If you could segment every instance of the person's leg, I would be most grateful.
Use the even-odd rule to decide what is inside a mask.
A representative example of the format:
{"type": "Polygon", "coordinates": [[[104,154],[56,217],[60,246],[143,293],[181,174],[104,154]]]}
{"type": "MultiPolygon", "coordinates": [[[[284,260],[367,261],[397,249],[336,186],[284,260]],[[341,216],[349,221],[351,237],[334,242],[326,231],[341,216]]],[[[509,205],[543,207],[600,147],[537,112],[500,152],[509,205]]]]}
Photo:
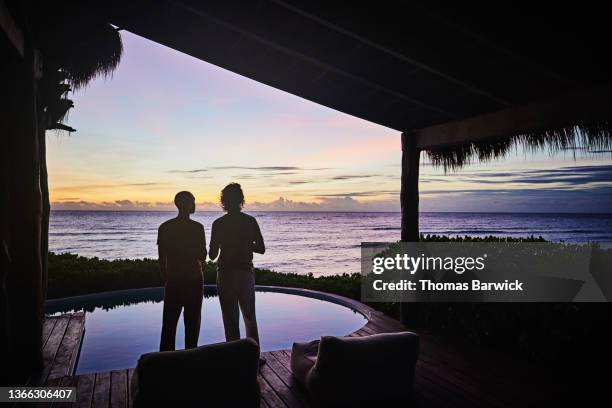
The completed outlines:
{"type": "Polygon", "coordinates": [[[226,341],[238,340],[240,338],[239,321],[239,309],[237,297],[232,280],[219,274],[217,280],[217,288],[224,326],[226,341]]]}
{"type": "Polygon", "coordinates": [[[172,285],[166,285],[164,296],[163,315],[163,319],[160,344],[160,351],[166,351],[175,350],[175,342],[177,325],[180,315],[182,306],[178,296],[179,294],[176,288],[172,285]]]}
{"type": "Polygon", "coordinates": [[[197,347],[201,322],[201,312],[203,296],[202,282],[194,282],[189,285],[191,286],[183,288],[187,297],[184,308],[185,342],[185,348],[188,349],[197,347]]]}
{"type": "Polygon", "coordinates": [[[249,271],[242,271],[239,284],[237,285],[238,297],[240,306],[245,324],[246,336],[251,338],[259,344],[259,337],[256,317],[255,308],[255,283],[253,270],[249,271]]]}

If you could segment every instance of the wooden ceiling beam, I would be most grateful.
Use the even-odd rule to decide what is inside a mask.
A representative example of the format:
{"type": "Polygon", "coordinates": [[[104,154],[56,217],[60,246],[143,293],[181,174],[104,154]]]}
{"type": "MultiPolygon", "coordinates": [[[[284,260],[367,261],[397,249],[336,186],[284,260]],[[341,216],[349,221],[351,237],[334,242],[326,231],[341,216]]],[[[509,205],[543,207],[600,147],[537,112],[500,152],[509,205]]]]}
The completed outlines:
{"type": "Polygon", "coordinates": [[[370,40],[363,36],[343,28],[329,21],[307,12],[282,0],[269,0],[272,2],[303,17],[307,18],[350,38],[400,60],[413,65],[421,69],[463,88],[475,94],[482,96],[503,106],[511,106],[510,102],[476,86],[468,83],[422,62],[383,45],[370,40]]]}
{"type": "Polygon", "coordinates": [[[585,124],[607,119],[612,120],[612,84],[598,88],[582,91],[546,101],[518,106],[447,123],[414,130],[412,133],[416,139],[416,149],[425,150],[488,140],[500,139],[533,131],[538,131],[566,126],[585,124]]]}

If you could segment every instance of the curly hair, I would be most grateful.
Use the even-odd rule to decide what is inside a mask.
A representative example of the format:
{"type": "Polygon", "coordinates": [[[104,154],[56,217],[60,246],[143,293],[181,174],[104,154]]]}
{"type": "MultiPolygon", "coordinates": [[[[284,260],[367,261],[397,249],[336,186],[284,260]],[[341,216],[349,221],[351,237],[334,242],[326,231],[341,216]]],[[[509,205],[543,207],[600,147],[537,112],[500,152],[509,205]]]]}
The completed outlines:
{"type": "Polygon", "coordinates": [[[244,194],[241,187],[239,183],[230,183],[221,191],[220,200],[221,205],[224,210],[228,212],[233,211],[240,211],[245,203],[244,194]]]}

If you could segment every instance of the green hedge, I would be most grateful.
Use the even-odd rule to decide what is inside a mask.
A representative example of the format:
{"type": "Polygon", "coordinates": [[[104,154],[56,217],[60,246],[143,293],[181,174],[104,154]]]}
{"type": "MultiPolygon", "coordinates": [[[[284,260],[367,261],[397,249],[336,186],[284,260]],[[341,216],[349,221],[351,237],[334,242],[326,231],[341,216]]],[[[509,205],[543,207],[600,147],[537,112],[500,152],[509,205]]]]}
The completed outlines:
{"type": "MultiPolygon", "coordinates": [[[[122,259],[112,261],[96,258],[89,258],[68,253],[62,254],[49,253],[49,272],[48,295],[49,299],[116,290],[162,286],[159,267],[157,260],[151,259],[138,259],[134,260],[122,259]]],[[[292,273],[281,273],[265,269],[255,269],[257,284],[262,285],[297,287],[335,293],[356,299],[360,298],[360,273],[328,276],[315,277],[311,274],[303,275],[292,273]]],[[[204,283],[209,284],[214,284],[216,280],[216,265],[208,261],[204,268],[204,283]]]]}
{"type": "MultiPolygon", "coordinates": [[[[154,259],[131,259],[107,260],[95,257],[91,258],[66,253],[62,254],[49,253],[49,262],[48,299],[116,290],[162,286],[158,262],[154,259]]],[[[303,275],[292,273],[282,273],[264,269],[256,269],[256,284],[280,286],[298,287],[334,293],[356,299],[360,299],[360,273],[315,277],[311,274],[303,275]]],[[[542,237],[513,238],[487,237],[483,238],[465,237],[451,238],[447,236],[427,235],[422,237],[422,241],[435,242],[461,241],[484,242],[498,242],[502,241],[513,242],[545,242],[542,237]]],[[[216,265],[208,261],[204,268],[204,282],[212,284],[216,279],[216,265]]]]}

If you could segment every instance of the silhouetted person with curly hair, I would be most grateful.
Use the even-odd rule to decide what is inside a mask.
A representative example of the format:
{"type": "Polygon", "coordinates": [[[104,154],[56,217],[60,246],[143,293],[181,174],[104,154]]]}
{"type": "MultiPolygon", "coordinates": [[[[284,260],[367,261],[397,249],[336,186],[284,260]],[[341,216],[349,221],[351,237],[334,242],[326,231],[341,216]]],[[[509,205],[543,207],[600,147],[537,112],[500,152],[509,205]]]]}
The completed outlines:
{"type": "Polygon", "coordinates": [[[261,254],[265,252],[264,241],[258,224],[255,218],[241,211],[244,204],[244,195],[240,185],[236,183],[231,183],[222,190],[220,199],[221,205],[226,214],[214,221],[212,226],[209,256],[212,261],[219,255],[217,262],[218,267],[217,280],[218,295],[222,311],[226,341],[240,339],[239,322],[239,315],[241,309],[246,329],[246,336],[252,338],[259,344],[259,338],[255,310],[255,283],[253,267],[253,252],[261,254]]]}
{"type": "Polygon", "coordinates": [[[182,309],[184,314],[185,336],[185,348],[193,348],[197,347],[200,328],[203,287],[202,264],[207,257],[205,233],[202,224],[190,219],[190,215],[195,212],[195,197],[189,191],[182,191],[176,194],[174,202],[178,209],[178,216],[165,222],[159,227],[157,240],[161,273],[165,288],[163,312],[163,321],[160,345],[160,351],[174,350],[177,325],[182,309]]]}

